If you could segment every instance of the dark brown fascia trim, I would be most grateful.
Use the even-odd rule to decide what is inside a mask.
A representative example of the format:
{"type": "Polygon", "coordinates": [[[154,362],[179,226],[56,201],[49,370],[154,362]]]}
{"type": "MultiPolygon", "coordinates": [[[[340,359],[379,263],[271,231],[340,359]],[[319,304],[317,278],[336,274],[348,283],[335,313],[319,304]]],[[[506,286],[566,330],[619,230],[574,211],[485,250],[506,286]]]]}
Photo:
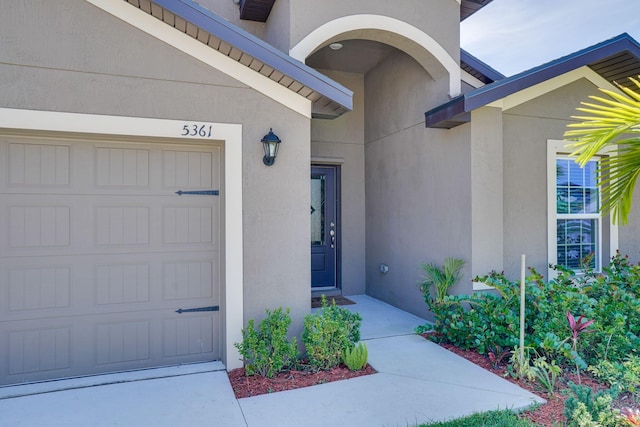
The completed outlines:
{"type": "Polygon", "coordinates": [[[471,91],[425,113],[426,127],[437,127],[439,122],[448,122],[458,115],[484,106],[522,90],[571,71],[586,65],[592,64],[617,53],[628,51],[640,60],[640,44],[625,32],[619,36],[518,74],[471,91]]]}

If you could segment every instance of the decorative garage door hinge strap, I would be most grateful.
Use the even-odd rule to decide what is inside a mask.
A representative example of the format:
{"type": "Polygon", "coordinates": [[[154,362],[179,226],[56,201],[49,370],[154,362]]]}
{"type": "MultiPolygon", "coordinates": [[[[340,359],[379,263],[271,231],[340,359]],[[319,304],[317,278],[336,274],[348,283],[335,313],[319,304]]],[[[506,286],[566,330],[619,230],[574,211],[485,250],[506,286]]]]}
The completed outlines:
{"type": "Polygon", "coordinates": [[[175,193],[180,196],[184,194],[185,195],[203,195],[218,196],[219,194],[219,190],[205,190],[187,191],[179,190],[175,193]]]}
{"type": "Polygon", "coordinates": [[[191,308],[187,309],[183,309],[181,308],[175,311],[177,313],[182,314],[180,313],[192,312],[196,312],[215,311],[219,311],[219,306],[208,306],[210,307],[191,308]]]}

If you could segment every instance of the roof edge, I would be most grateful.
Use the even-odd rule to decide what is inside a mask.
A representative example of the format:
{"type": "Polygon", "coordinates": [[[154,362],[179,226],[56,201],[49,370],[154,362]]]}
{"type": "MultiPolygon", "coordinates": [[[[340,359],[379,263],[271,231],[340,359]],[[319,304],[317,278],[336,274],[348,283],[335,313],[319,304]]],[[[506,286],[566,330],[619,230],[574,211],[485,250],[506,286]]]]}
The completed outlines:
{"type": "Polygon", "coordinates": [[[191,0],[153,0],[153,2],[174,14],[208,32],[223,41],[231,45],[304,85],[314,90],[349,110],[353,110],[353,92],[347,88],[325,76],[301,62],[289,56],[252,34],[234,25],[191,0]]]}
{"type": "Polygon", "coordinates": [[[494,81],[502,80],[507,77],[501,73],[478,58],[474,56],[464,49],[460,49],[460,61],[464,62],[476,70],[490,79],[494,81]]]}
{"type": "Polygon", "coordinates": [[[640,44],[627,33],[623,33],[615,37],[525,71],[468,92],[462,96],[454,99],[425,113],[427,127],[437,127],[440,122],[448,121],[457,115],[469,112],[532,86],[583,66],[588,65],[620,52],[629,51],[640,59],[640,44]]]}

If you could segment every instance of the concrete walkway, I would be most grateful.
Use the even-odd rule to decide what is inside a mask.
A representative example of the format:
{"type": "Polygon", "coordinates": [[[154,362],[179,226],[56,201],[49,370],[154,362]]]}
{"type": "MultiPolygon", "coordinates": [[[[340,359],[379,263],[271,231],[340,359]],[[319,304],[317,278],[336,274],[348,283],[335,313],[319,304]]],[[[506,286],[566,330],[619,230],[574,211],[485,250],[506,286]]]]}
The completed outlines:
{"type": "Polygon", "coordinates": [[[378,374],[301,389],[236,400],[222,365],[218,363],[191,365],[44,383],[0,388],[0,426],[63,426],[67,427],[104,426],[220,426],[224,427],[313,426],[407,426],[430,421],[455,418],[477,412],[501,408],[521,409],[541,400],[532,394],[413,334],[413,328],[425,321],[367,296],[352,296],[357,305],[345,306],[350,310],[360,312],[363,317],[362,338],[369,347],[369,361],[378,374]]]}

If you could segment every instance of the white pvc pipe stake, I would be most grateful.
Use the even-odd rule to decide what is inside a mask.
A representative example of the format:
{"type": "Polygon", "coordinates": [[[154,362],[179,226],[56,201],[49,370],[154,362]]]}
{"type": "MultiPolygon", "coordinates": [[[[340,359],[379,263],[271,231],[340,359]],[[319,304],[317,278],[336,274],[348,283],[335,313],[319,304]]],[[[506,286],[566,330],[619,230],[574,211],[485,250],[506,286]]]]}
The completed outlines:
{"type": "Polygon", "coordinates": [[[524,361],[524,344],[525,322],[525,256],[523,253],[521,256],[521,272],[520,295],[520,354],[520,366],[524,361]]]}

